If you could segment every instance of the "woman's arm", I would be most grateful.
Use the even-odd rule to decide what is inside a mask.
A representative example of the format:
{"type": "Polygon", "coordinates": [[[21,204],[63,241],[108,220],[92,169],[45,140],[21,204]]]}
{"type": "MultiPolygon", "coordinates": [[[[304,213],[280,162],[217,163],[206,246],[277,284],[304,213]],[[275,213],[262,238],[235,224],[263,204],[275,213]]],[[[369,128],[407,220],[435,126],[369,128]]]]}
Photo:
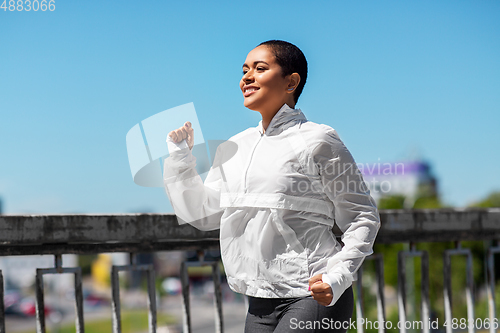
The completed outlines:
{"type": "MultiPolygon", "coordinates": [[[[189,223],[195,227],[202,230],[214,230],[220,228],[220,221],[223,211],[220,207],[220,190],[222,181],[219,167],[212,167],[209,171],[204,183],[195,168],[196,164],[196,159],[191,151],[193,143],[192,129],[189,123],[188,127],[191,133],[190,137],[183,136],[182,133],[177,132],[177,135],[168,135],[167,139],[170,155],[164,162],[164,172],[163,174],[164,186],[173,208],[180,224],[189,223]]],[[[221,165],[216,161],[221,157],[218,149],[214,161],[214,166],[221,165]]]]}
{"type": "Polygon", "coordinates": [[[373,244],[380,226],[380,220],[376,205],[367,188],[352,156],[335,131],[331,129],[326,134],[323,140],[313,149],[313,158],[319,169],[324,192],[333,203],[335,208],[335,221],[343,233],[342,238],[344,245],[341,251],[328,260],[327,273],[322,275],[322,281],[330,286],[333,292],[333,297],[329,305],[333,305],[343,293],[352,283],[354,275],[363,262],[365,257],[373,253],[373,244]]]}

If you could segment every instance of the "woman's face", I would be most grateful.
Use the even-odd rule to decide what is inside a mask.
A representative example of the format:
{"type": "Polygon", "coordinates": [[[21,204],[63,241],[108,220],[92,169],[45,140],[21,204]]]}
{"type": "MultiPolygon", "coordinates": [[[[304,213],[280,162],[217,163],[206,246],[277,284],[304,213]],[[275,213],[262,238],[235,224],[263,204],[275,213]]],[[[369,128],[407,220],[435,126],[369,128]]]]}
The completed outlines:
{"type": "Polygon", "coordinates": [[[282,68],[278,65],[272,52],[267,46],[261,45],[252,50],[248,55],[243,66],[243,76],[240,82],[240,87],[244,97],[244,106],[252,110],[263,112],[276,112],[285,103],[290,99],[291,91],[287,91],[290,76],[282,77],[282,68]]]}

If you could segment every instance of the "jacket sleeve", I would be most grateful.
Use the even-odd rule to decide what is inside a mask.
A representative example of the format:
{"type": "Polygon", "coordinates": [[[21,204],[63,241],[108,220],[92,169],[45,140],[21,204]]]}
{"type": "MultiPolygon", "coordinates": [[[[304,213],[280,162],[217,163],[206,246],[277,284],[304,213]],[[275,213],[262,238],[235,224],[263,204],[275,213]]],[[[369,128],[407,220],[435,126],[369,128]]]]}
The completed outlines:
{"type": "MultiPolygon", "coordinates": [[[[164,186],[178,220],[179,224],[188,223],[201,230],[214,230],[220,228],[220,221],[223,211],[220,207],[220,190],[222,182],[220,170],[220,167],[211,167],[204,182],[198,174],[195,168],[196,164],[196,159],[189,148],[185,140],[178,143],[173,142],[170,137],[166,137],[170,155],[164,162],[164,171],[163,176],[164,186]]],[[[217,160],[220,156],[218,148],[213,166],[218,166],[217,160]]]]}
{"type": "Polygon", "coordinates": [[[319,169],[323,189],[328,199],[332,201],[335,211],[335,222],[343,233],[341,240],[344,244],[343,249],[328,259],[327,273],[322,275],[322,280],[331,286],[333,293],[333,299],[329,306],[334,305],[347,288],[351,285],[357,271],[363,262],[365,257],[373,253],[373,244],[380,226],[380,219],[376,205],[351,154],[340,139],[335,130],[330,129],[325,136],[313,150],[313,159],[319,169]]]}

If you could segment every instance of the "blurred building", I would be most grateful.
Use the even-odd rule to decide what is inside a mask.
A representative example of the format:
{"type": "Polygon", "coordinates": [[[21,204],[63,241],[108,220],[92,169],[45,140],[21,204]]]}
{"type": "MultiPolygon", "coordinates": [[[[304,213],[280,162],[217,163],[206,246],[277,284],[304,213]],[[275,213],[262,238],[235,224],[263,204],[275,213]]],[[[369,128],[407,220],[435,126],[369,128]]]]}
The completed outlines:
{"type": "Polygon", "coordinates": [[[418,198],[423,196],[430,197],[438,195],[437,186],[437,181],[432,172],[430,164],[424,161],[410,161],[406,162],[386,163],[377,163],[367,164],[359,163],[358,167],[363,175],[365,182],[369,188],[374,199],[378,202],[382,197],[386,196],[401,195],[405,197],[404,207],[411,208],[418,198]]]}

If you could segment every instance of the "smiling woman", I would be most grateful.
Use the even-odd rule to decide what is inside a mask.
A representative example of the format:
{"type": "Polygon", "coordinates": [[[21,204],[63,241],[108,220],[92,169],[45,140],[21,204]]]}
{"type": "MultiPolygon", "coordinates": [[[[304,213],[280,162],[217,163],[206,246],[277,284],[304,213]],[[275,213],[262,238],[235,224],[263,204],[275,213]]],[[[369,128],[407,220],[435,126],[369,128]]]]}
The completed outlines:
{"type": "Polygon", "coordinates": [[[301,51],[293,45],[284,44],[277,41],[268,41],[261,44],[249,53],[243,67],[243,76],[240,82],[240,87],[244,96],[244,106],[252,110],[260,112],[263,117],[263,125],[266,129],[276,111],[285,104],[293,108],[298,100],[306,80],[307,74],[307,62],[301,51]],[[294,64],[300,74],[288,68],[292,66],[283,66],[279,63],[288,63],[283,59],[291,53],[288,48],[293,48],[294,52],[300,56],[290,57],[294,64]]]}
{"type": "Polygon", "coordinates": [[[351,285],[355,274],[366,256],[372,253],[372,247],[380,225],[378,212],[353,158],[333,128],[308,121],[300,109],[295,108],[307,77],[307,62],[302,52],[294,45],[284,41],[273,40],[262,43],[249,53],[243,65],[243,74],[240,85],[246,107],[261,114],[263,120],[257,125],[237,134],[219,146],[212,166],[204,182],[196,173],[196,161],[191,152],[194,140],[194,132],[189,121],[182,127],[169,133],[167,139],[170,155],[164,162],[164,182],[167,193],[180,223],[187,222],[202,230],[220,229],[220,242],[222,258],[231,290],[248,295],[249,307],[244,332],[288,332],[297,329],[296,322],[305,323],[299,327],[299,332],[345,332],[352,315],[353,298],[351,285]],[[342,247],[331,231],[335,223],[344,234],[342,247]]]}

